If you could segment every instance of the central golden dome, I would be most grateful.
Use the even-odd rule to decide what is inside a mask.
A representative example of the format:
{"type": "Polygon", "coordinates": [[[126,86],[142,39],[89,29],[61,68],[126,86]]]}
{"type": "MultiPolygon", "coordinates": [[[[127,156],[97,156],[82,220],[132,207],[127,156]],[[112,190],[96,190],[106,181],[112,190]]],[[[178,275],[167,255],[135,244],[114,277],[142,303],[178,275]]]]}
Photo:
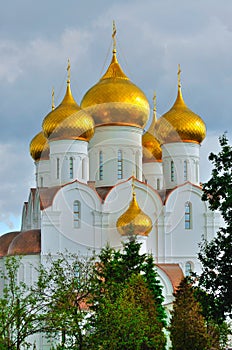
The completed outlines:
{"type": "Polygon", "coordinates": [[[142,128],[146,125],[149,117],[149,103],[144,93],[134,84],[130,81],[121,68],[117,60],[116,54],[116,50],[114,49],[111,63],[106,72],[97,84],[88,90],[81,102],[81,107],[89,112],[93,117],[96,125],[106,125],[108,124],[136,126],[142,128]]]}
{"type": "MultiPolygon", "coordinates": [[[[180,81],[180,77],[178,77],[178,92],[176,100],[172,108],[159,119],[156,124],[155,127],[156,136],[161,143],[184,142],[190,142],[201,143],[204,139],[206,135],[206,128],[205,124],[199,115],[196,114],[187,107],[182,96],[180,81]]],[[[180,73],[180,69],[179,67],[178,76],[180,73]]]]}
{"type": "Polygon", "coordinates": [[[152,228],[152,222],[149,216],[144,213],[140,208],[137,202],[135,193],[133,190],[133,197],[128,209],[127,209],[125,213],[120,216],[116,224],[118,232],[123,236],[137,235],[144,236],[148,236],[152,228]]]}

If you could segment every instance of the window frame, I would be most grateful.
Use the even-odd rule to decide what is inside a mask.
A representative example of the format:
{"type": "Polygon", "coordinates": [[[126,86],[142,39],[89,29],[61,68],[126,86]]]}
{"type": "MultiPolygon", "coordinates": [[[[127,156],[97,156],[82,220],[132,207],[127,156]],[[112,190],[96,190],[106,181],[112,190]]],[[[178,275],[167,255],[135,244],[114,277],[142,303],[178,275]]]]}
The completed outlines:
{"type": "Polygon", "coordinates": [[[192,205],[190,201],[186,201],[188,202],[185,202],[184,220],[184,224],[185,230],[189,230],[192,229],[192,205]]]}
{"type": "Polygon", "coordinates": [[[81,212],[81,204],[79,200],[75,200],[73,203],[73,220],[74,228],[80,228],[81,212]]]}

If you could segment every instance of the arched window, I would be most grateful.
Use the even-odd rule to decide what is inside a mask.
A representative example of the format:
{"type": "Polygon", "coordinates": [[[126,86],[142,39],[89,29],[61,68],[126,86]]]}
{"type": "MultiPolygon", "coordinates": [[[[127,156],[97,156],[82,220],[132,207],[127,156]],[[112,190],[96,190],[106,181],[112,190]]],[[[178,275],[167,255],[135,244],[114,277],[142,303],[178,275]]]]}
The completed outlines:
{"type": "Polygon", "coordinates": [[[191,229],[192,224],[191,220],[192,222],[191,218],[192,220],[191,216],[192,218],[192,206],[190,202],[186,202],[185,205],[185,229],[191,229]]]}
{"type": "Polygon", "coordinates": [[[80,202],[77,200],[75,200],[73,204],[73,214],[74,226],[75,228],[79,228],[80,226],[80,221],[81,207],[80,202]]]}
{"type": "Polygon", "coordinates": [[[70,157],[69,160],[69,165],[70,179],[73,179],[73,169],[74,163],[73,165],[74,161],[73,163],[73,157],[70,157]]]}
{"type": "Polygon", "coordinates": [[[160,179],[158,177],[157,182],[157,190],[160,190],[160,179]]]}
{"type": "Polygon", "coordinates": [[[61,159],[57,158],[56,167],[56,173],[57,179],[59,179],[60,173],[60,160],[61,159]]]}
{"type": "Polygon", "coordinates": [[[196,182],[200,181],[199,180],[199,164],[200,163],[196,162],[196,182]]]}
{"type": "Polygon", "coordinates": [[[118,150],[118,159],[117,161],[118,167],[117,171],[118,169],[118,179],[122,179],[123,177],[123,166],[122,161],[123,163],[122,155],[122,151],[120,150],[118,150]]]}
{"type": "Polygon", "coordinates": [[[83,158],[82,161],[82,179],[85,179],[86,177],[86,158],[83,158]]]}
{"type": "Polygon", "coordinates": [[[192,266],[191,262],[187,261],[189,262],[186,262],[185,267],[185,276],[190,276],[192,271],[192,266]]]}
{"type": "Polygon", "coordinates": [[[135,175],[136,179],[139,179],[140,175],[140,170],[139,166],[140,162],[140,152],[138,151],[136,152],[135,163],[135,175]]]}
{"type": "Polygon", "coordinates": [[[99,180],[103,180],[103,154],[101,150],[99,153],[99,180]]]}
{"type": "Polygon", "coordinates": [[[188,177],[188,175],[187,162],[185,159],[184,164],[184,181],[187,181],[188,177]]]}
{"type": "Polygon", "coordinates": [[[171,180],[173,183],[174,179],[174,174],[175,176],[174,169],[174,163],[175,162],[171,161],[171,180]]]}

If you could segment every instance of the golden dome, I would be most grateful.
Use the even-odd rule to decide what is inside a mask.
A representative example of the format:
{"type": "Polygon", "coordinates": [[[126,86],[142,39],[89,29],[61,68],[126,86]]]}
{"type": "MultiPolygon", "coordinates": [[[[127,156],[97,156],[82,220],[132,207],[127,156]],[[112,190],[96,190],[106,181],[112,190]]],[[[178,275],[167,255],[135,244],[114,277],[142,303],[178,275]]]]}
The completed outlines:
{"type": "Polygon", "coordinates": [[[49,145],[47,140],[44,135],[42,131],[36,135],[32,140],[30,144],[30,153],[32,158],[36,161],[49,159],[49,145]]]}
{"type": "MultiPolygon", "coordinates": [[[[206,128],[205,124],[199,115],[196,114],[188,108],[183,99],[181,89],[180,80],[178,83],[178,92],[176,100],[174,104],[171,109],[160,118],[157,122],[155,128],[156,135],[161,143],[184,142],[190,142],[201,143],[206,135],[206,128]]],[[[180,75],[180,69],[178,73],[180,75]]]]}
{"type": "Polygon", "coordinates": [[[81,103],[81,107],[87,110],[93,117],[96,125],[108,124],[136,126],[142,128],[146,125],[149,117],[149,103],[144,93],[134,84],[133,84],[125,74],[117,61],[116,50],[114,49],[111,63],[106,72],[102,77],[99,82],[89,89],[83,98],[81,103]]]}
{"type": "MultiPolygon", "coordinates": [[[[87,113],[81,109],[74,99],[71,92],[70,84],[70,80],[68,77],[67,84],[67,88],[66,93],[63,100],[60,105],[49,113],[44,119],[43,124],[43,128],[44,134],[47,138],[52,139],[78,139],[88,141],[91,139],[94,133],[94,122],[92,117],[87,113]]],[[[70,75],[70,66],[69,64],[68,69],[70,75]]]]}
{"type": "Polygon", "coordinates": [[[149,216],[144,213],[140,208],[138,205],[134,191],[133,192],[133,197],[128,209],[127,209],[125,213],[120,216],[116,224],[118,232],[123,236],[132,235],[148,236],[152,228],[152,222],[149,216]]]}
{"type": "MultiPolygon", "coordinates": [[[[152,162],[156,161],[161,162],[162,160],[162,150],[160,144],[154,135],[155,131],[155,125],[157,121],[156,116],[156,106],[154,106],[154,110],[152,122],[148,130],[144,133],[142,137],[143,155],[143,162],[147,163],[148,162],[152,162]]],[[[154,95],[154,102],[156,97],[154,95]]]]}

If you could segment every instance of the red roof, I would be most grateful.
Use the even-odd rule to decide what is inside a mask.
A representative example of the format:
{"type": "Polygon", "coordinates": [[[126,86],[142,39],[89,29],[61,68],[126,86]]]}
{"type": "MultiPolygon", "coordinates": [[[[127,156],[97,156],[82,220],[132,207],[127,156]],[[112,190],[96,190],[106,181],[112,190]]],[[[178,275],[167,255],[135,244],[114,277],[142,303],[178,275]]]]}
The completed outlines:
{"type": "Polygon", "coordinates": [[[156,266],[163,270],[170,280],[172,284],[174,292],[176,290],[184,276],[183,272],[179,265],[179,264],[170,263],[164,264],[166,263],[156,264],[156,266]]]}
{"type": "Polygon", "coordinates": [[[33,230],[23,231],[16,236],[11,242],[8,249],[8,254],[6,255],[20,255],[39,254],[41,251],[41,230],[39,229],[35,229],[33,230]]]}
{"type": "Polygon", "coordinates": [[[3,257],[7,255],[8,250],[9,246],[14,238],[21,233],[18,231],[14,231],[16,232],[10,232],[5,234],[1,236],[0,237],[0,257],[3,257]]]}

